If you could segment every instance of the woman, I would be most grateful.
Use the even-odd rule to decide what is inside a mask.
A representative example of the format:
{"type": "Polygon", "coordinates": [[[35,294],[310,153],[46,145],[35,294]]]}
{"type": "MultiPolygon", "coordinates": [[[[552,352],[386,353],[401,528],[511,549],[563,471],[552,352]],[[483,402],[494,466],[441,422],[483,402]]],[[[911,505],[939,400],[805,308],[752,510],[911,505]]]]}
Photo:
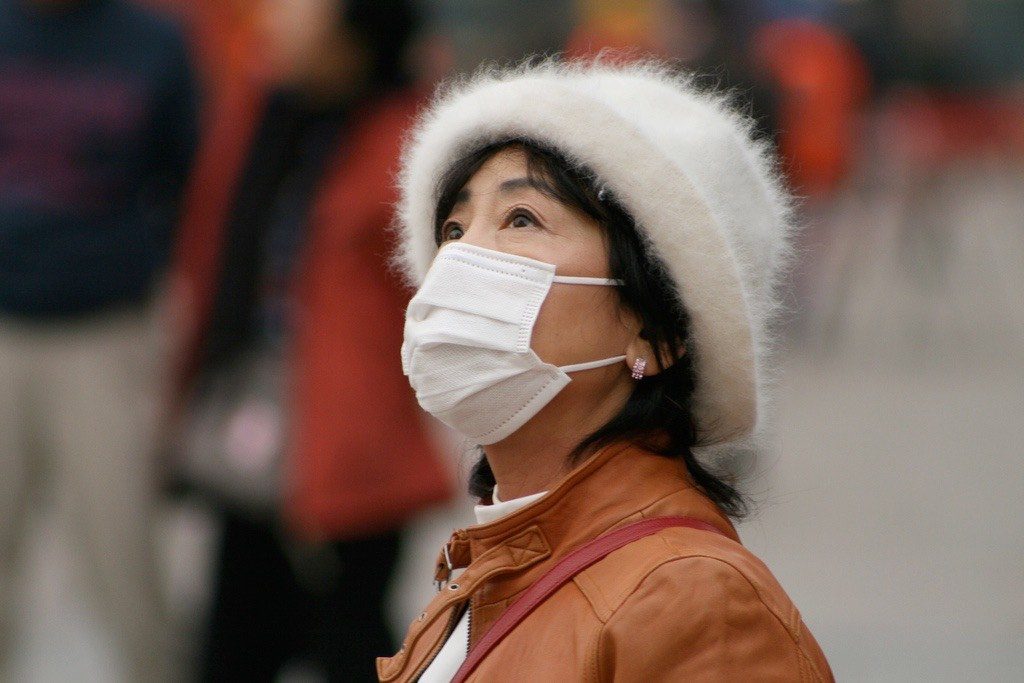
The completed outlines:
{"type": "Polygon", "coordinates": [[[402,358],[421,405],[483,449],[470,481],[480,525],[457,531],[442,550],[438,565],[439,594],[411,626],[401,651],[377,662],[382,681],[832,680],[828,664],[787,596],[764,565],[743,548],[729,519],[744,512],[743,495],[704,460],[712,446],[723,455],[756,435],[764,398],[767,323],[774,304],[774,279],[784,261],[791,219],[786,196],[764,148],[752,141],[749,123],[657,64],[627,65],[542,63],[508,71],[489,71],[443,94],[422,118],[405,153],[401,182],[401,264],[419,290],[408,307],[402,358]]]}
{"type": "Polygon", "coordinates": [[[330,681],[371,681],[375,675],[367,653],[389,649],[392,641],[384,613],[384,595],[399,561],[401,527],[414,515],[449,496],[450,483],[444,462],[438,457],[394,352],[401,335],[400,315],[408,296],[388,267],[391,184],[401,136],[421,101],[409,88],[402,58],[416,26],[408,0],[264,0],[256,5],[261,74],[250,69],[222,86],[201,155],[180,246],[177,272],[186,284],[198,323],[186,346],[185,477],[211,501],[223,528],[217,553],[212,604],[200,674],[202,680],[270,681],[295,670],[312,671],[330,681]]]}

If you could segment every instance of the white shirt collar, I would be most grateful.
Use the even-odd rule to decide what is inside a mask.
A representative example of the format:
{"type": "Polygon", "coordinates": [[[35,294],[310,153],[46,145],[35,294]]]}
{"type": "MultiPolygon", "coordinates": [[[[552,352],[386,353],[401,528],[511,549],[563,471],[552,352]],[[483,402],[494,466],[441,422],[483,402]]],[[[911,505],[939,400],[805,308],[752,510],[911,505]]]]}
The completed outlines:
{"type": "Polygon", "coordinates": [[[474,511],[478,524],[490,523],[509,515],[546,495],[546,491],[506,501],[501,501],[498,496],[498,490],[496,485],[492,494],[493,505],[475,505],[474,511]]]}

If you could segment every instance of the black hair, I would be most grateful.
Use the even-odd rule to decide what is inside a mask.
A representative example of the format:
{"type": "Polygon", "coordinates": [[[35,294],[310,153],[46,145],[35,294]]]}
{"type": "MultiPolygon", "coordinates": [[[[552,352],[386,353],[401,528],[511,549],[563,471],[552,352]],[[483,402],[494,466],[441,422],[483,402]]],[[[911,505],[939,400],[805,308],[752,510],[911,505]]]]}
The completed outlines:
{"type": "Polygon", "coordinates": [[[411,79],[408,68],[408,50],[420,27],[421,18],[414,0],[343,0],[340,4],[339,28],[352,29],[371,54],[372,81],[379,87],[388,89],[406,86],[411,79]]]}
{"type": "MultiPolygon", "coordinates": [[[[569,455],[573,465],[602,446],[629,439],[662,456],[682,459],[696,485],[723,511],[734,518],[742,517],[748,509],[747,500],[731,483],[709,471],[696,460],[691,449],[700,443],[691,408],[695,380],[691,353],[686,353],[689,317],[663,264],[645,245],[632,217],[607,190],[597,186],[599,180],[593,172],[544,146],[525,139],[513,138],[486,145],[458,159],[439,180],[435,216],[435,239],[440,246],[442,225],[455,205],[458,194],[476,171],[493,155],[506,148],[521,148],[526,155],[528,175],[537,187],[557,201],[594,219],[604,229],[609,251],[610,277],[624,281],[617,289],[621,303],[637,315],[642,325],[641,336],[655,349],[660,372],[637,381],[622,410],[602,427],[582,440],[569,455]]],[[[493,472],[482,452],[470,475],[469,493],[481,497],[490,497],[495,483],[493,472]]]]}

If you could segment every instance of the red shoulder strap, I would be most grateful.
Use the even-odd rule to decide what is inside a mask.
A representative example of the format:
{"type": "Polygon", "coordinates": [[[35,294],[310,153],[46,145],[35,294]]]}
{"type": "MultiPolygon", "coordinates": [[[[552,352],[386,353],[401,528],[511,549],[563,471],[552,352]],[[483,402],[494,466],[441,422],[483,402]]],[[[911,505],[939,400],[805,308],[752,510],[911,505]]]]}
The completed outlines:
{"type": "Polygon", "coordinates": [[[462,683],[491,650],[529,614],[552,594],[576,575],[614,551],[634,541],[670,527],[687,527],[716,533],[724,535],[722,531],[707,522],[689,517],[662,517],[646,519],[626,526],[599,537],[571,552],[529,588],[498,619],[486,632],[471,651],[451,682],[462,683]]]}

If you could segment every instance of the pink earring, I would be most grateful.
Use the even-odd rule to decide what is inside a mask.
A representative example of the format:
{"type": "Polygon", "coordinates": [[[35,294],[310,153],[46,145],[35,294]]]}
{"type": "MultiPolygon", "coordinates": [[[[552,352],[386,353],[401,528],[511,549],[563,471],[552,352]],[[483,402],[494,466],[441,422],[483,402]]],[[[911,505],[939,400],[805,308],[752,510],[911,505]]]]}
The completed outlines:
{"type": "Polygon", "coordinates": [[[641,357],[636,358],[632,367],[631,377],[635,380],[643,379],[646,366],[646,360],[641,357]]]}

